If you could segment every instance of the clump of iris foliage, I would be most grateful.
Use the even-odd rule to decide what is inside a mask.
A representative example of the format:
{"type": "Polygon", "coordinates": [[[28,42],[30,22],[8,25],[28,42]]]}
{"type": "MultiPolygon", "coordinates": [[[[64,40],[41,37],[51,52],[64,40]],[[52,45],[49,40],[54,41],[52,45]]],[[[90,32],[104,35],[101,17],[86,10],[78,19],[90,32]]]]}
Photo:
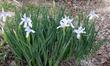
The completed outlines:
{"type": "Polygon", "coordinates": [[[72,17],[72,13],[68,11],[68,13],[66,12],[65,14],[65,7],[56,7],[55,5],[51,7],[41,6],[34,6],[30,5],[28,6],[24,6],[20,9],[15,9],[15,15],[14,17],[7,20],[4,29],[4,37],[12,49],[13,52],[18,59],[26,61],[28,66],[58,66],[61,61],[64,60],[68,60],[73,57],[75,57],[75,59],[79,64],[80,62],[80,60],[84,58],[92,52],[96,45],[100,46],[97,44],[95,44],[95,40],[97,33],[95,30],[95,24],[94,20],[89,20],[89,18],[86,14],[82,13],[79,13],[76,17],[72,17]],[[29,17],[32,21],[32,27],[29,27],[35,32],[30,32],[28,36],[26,36],[26,30],[23,25],[20,25],[21,22],[24,14],[29,17]],[[68,25],[65,27],[59,25],[64,22],[62,22],[60,21],[64,19],[65,16],[67,19],[71,19],[72,25],[75,27],[71,27],[70,25],[68,25]],[[79,26],[82,30],[82,32],[78,33],[77,34],[77,29],[79,29],[79,26]],[[66,16],[70,16],[71,17],[66,17],[66,16]]]}

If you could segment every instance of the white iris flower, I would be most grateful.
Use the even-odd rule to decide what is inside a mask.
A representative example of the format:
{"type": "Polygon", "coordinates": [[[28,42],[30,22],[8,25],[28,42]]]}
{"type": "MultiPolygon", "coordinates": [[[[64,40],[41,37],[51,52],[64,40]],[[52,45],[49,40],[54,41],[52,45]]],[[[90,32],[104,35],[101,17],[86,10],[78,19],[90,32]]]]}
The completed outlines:
{"type": "Polygon", "coordinates": [[[34,33],[35,33],[34,29],[33,31],[28,25],[25,30],[26,32],[26,38],[28,38],[28,37],[31,32],[34,33]]]}
{"type": "Polygon", "coordinates": [[[56,29],[63,28],[71,26],[73,29],[74,27],[72,23],[73,19],[70,19],[69,16],[66,16],[63,18],[62,19],[60,22],[60,26],[56,27],[58,28],[56,29]]]}
{"type": "Polygon", "coordinates": [[[21,20],[20,24],[21,26],[24,22],[24,28],[28,27],[26,26],[32,27],[32,22],[31,18],[26,16],[26,13],[25,15],[24,13],[23,18],[21,18],[22,22],[21,20]]]}
{"type": "Polygon", "coordinates": [[[99,16],[94,12],[96,11],[91,11],[89,15],[87,16],[89,16],[89,20],[91,20],[95,18],[99,18],[99,16]]]}
{"type": "Polygon", "coordinates": [[[0,20],[3,20],[1,21],[6,22],[6,18],[9,17],[13,16],[8,12],[6,12],[5,13],[4,8],[2,8],[2,12],[0,14],[0,20]]]}
{"type": "Polygon", "coordinates": [[[81,25],[78,29],[74,29],[73,33],[74,31],[77,35],[77,39],[80,39],[81,35],[81,33],[86,33],[85,30],[85,28],[81,28],[83,27],[81,25]]]}

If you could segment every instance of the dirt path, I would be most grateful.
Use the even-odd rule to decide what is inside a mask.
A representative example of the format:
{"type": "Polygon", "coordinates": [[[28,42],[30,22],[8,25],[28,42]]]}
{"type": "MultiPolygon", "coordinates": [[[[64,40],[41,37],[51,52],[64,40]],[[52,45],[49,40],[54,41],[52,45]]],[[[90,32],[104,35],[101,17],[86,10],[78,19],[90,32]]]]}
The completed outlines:
{"type": "Polygon", "coordinates": [[[103,13],[104,11],[104,13],[109,12],[110,12],[110,0],[103,0],[102,3],[103,1],[103,5],[100,6],[103,8],[99,8],[98,11],[103,13]]]}
{"type": "Polygon", "coordinates": [[[101,7],[97,8],[96,11],[96,13],[97,11],[100,17],[98,24],[99,23],[101,27],[101,34],[99,34],[103,37],[101,38],[106,38],[110,43],[110,0],[103,0],[103,5],[102,3],[101,7]]]}

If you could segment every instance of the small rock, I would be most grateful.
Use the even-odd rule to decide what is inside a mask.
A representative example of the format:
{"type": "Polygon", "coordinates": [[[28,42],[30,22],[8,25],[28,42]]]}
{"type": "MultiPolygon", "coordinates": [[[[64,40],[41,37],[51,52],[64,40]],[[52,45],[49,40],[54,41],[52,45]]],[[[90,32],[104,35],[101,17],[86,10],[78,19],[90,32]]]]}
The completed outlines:
{"type": "Polygon", "coordinates": [[[16,62],[14,61],[13,60],[10,64],[10,66],[16,66],[16,62]]]}

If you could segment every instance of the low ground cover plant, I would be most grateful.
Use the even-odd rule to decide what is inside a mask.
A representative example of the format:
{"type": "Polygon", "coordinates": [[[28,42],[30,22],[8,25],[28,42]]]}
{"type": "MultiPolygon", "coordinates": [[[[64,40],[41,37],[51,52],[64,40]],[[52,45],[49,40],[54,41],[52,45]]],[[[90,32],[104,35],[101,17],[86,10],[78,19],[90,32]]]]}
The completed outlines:
{"type": "MultiPolygon", "coordinates": [[[[4,14],[8,14],[5,12],[4,12],[2,17],[0,18],[7,18],[5,27],[3,29],[3,35],[6,41],[10,46],[17,59],[26,61],[27,65],[30,66],[58,66],[61,61],[64,60],[68,60],[73,57],[74,57],[77,64],[79,64],[81,60],[91,53],[95,47],[95,46],[100,46],[94,42],[97,40],[95,40],[97,33],[95,30],[95,26],[94,17],[98,17],[93,10],[89,15],[88,15],[84,13],[80,13],[75,17],[72,16],[71,12],[65,13],[65,8],[63,7],[56,7],[55,5],[51,7],[43,6],[34,6],[30,5],[28,6],[24,6],[20,9],[15,9],[15,16],[11,18],[5,15],[4,14]]],[[[22,66],[20,65],[18,64],[18,66],[22,66]]]]}

